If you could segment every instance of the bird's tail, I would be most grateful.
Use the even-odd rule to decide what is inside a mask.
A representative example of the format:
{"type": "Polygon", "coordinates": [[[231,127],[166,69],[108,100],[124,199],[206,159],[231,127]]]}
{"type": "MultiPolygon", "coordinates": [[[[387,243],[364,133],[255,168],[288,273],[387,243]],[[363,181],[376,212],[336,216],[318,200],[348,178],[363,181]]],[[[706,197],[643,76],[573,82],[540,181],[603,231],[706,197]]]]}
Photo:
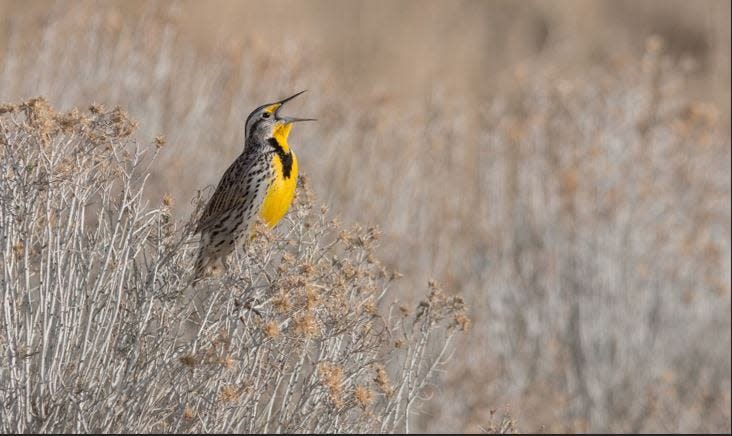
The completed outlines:
{"type": "Polygon", "coordinates": [[[210,266],[212,262],[210,257],[205,254],[202,249],[199,253],[195,263],[194,274],[191,284],[195,287],[198,282],[209,274],[210,266]]]}

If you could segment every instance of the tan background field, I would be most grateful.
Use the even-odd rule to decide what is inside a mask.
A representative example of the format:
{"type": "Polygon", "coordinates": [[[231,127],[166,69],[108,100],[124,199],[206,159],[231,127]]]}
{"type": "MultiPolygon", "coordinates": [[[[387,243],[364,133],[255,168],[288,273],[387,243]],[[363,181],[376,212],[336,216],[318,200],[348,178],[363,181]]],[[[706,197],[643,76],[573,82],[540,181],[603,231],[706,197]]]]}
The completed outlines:
{"type": "Polygon", "coordinates": [[[290,138],[317,196],[340,220],[378,226],[384,231],[379,256],[403,274],[397,293],[409,301],[432,277],[451,293],[462,294],[471,308],[472,327],[457,345],[447,370],[424,395],[432,398],[414,419],[419,430],[473,432],[494,430],[502,415],[511,415],[521,431],[730,432],[730,3],[726,1],[296,1],[65,2],[0,0],[0,104],[43,95],[57,110],[121,105],[138,124],[137,140],[148,143],[161,134],[167,141],[147,187],[150,201],[157,205],[165,193],[172,195],[178,218],[187,219],[195,193],[214,184],[242,148],[243,121],[254,107],[306,89],[310,90],[286,109],[289,115],[319,118],[317,123],[297,125],[290,138]]]}

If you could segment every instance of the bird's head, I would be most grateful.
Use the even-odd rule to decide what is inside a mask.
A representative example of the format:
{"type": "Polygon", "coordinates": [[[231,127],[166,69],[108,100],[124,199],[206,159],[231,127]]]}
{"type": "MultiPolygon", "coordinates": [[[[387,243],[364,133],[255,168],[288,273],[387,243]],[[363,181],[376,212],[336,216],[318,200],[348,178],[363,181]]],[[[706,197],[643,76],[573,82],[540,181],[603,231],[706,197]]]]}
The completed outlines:
{"type": "Polygon", "coordinates": [[[287,147],[286,141],[292,127],[292,123],[304,121],[313,121],[316,119],[284,116],[280,115],[279,111],[286,103],[305,92],[305,90],[275,103],[269,103],[256,108],[248,117],[245,124],[245,137],[247,142],[254,141],[261,142],[265,142],[270,138],[275,138],[283,147],[287,147]]]}

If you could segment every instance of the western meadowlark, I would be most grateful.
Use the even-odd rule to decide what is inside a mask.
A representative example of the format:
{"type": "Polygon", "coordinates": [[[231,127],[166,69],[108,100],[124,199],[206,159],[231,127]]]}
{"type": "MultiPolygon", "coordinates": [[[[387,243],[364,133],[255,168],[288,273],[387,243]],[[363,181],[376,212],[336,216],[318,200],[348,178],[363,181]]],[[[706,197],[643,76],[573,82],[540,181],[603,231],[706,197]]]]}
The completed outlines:
{"type": "Polygon", "coordinates": [[[248,117],[245,124],[245,146],[242,153],[225,172],[199,220],[195,233],[201,233],[201,241],[195,268],[194,284],[205,275],[227,266],[226,258],[234,249],[237,242],[244,236],[250,234],[252,225],[259,216],[270,228],[275,226],[286,213],[293,199],[298,176],[298,161],[287,141],[293,123],[314,119],[279,116],[279,110],[289,101],[300,95],[303,91],[280,101],[263,105],[254,110],[248,117]]]}

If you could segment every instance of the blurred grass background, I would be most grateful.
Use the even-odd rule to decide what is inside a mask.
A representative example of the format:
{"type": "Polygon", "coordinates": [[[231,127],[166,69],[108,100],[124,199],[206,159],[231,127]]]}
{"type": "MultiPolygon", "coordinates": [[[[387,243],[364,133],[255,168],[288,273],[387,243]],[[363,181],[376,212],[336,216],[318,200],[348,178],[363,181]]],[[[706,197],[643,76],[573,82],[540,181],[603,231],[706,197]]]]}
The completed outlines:
{"type": "Polygon", "coordinates": [[[188,216],[195,191],[214,184],[241,149],[243,121],[252,108],[303,89],[310,89],[287,113],[321,120],[294,130],[291,140],[318,195],[344,220],[378,225],[385,231],[381,256],[404,274],[400,291],[406,301],[432,276],[472,306],[473,330],[458,347],[451,368],[418,419],[423,431],[478,431],[489,427],[494,410],[508,407],[523,431],[730,431],[730,3],[726,1],[311,1],[56,2],[0,0],[0,102],[43,96],[60,110],[97,103],[123,106],[139,124],[141,138],[168,137],[148,192],[154,203],[170,192],[180,217],[188,216]]]}

